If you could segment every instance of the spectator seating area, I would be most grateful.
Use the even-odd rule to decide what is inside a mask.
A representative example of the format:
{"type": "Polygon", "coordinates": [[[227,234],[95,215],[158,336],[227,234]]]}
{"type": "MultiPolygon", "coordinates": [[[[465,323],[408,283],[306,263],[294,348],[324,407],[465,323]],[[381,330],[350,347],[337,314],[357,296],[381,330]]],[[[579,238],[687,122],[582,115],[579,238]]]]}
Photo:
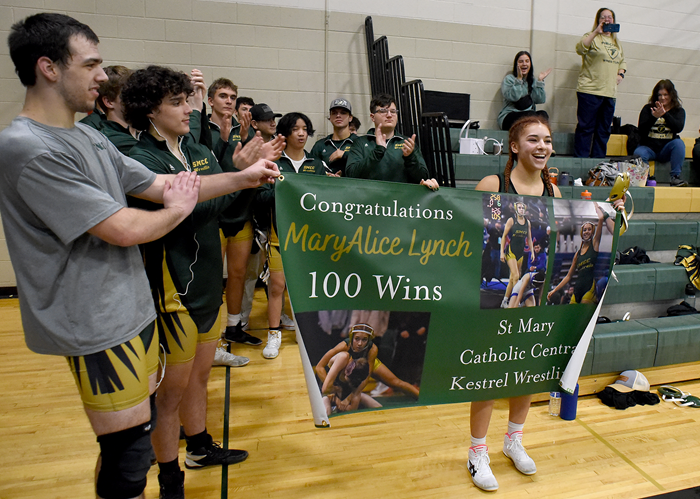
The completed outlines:
{"type": "MultiPolygon", "coordinates": [[[[670,180],[670,163],[651,163],[650,173],[657,181],[657,187],[631,187],[630,192],[634,201],[634,216],[628,231],[619,240],[618,251],[634,246],[642,247],[656,263],[637,265],[619,265],[615,267],[615,278],[611,278],[600,316],[610,317],[613,322],[596,326],[581,373],[580,395],[598,392],[613,381],[619,372],[630,369],[642,370],[653,384],[671,383],[697,378],[700,374],[698,366],[700,358],[700,314],[664,318],[667,308],[681,302],[688,280],[684,267],[672,264],[679,244],[700,245],[700,188],[667,186],[670,180]],[[628,311],[632,320],[621,320],[628,311]]],[[[428,122],[424,120],[422,83],[418,80],[406,82],[401,56],[389,57],[387,37],[383,36],[375,39],[370,17],[366,21],[367,45],[373,91],[394,91],[400,99],[404,118],[403,133],[417,133],[432,176],[437,177],[441,185],[472,190],[483,177],[502,172],[508,159],[507,131],[488,129],[468,129],[468,138],[494,138],[503,145],[504,154],[459,155],[460,128],[450,122],[448,113],[438,113],[441,126],[439,147],[428,122]],[[420,97],[406,99],[409,92],[420,97]]],[[[599,163],[600,159],[573,157],[574,133],[553,133],[554,154],[547,165],[585,181],[589,170],[599,163]]],[[[580,199],[584,190],[591,191],[593,200],[606,200],[611,187],[560,187],[563,198],[580,199]]],[[[680,177],[691,185],[700,185],[700,174],[692,170],[690,159],[695,139],[686,139],[686,157],[680,177]]],[[[627,156],[625,135],[611,135],[607,152],[609,157],[627,156]]],[[[485,152],[493,152],[493,141],[486,141],[485,152]]],[[[544,399],[548,394],[543,394],[534,400],[544,399]]]]}

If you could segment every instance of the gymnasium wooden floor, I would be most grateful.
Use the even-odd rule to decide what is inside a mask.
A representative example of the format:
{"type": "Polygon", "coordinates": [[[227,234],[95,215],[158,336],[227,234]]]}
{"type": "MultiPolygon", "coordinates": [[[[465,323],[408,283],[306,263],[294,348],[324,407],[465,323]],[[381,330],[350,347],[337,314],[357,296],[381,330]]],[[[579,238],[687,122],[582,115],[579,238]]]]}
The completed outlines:
{"type": "MultiPolygon", "coordinates": [[[[261,358],[262,347],[236,346],[235,352],[251,357],[249,366],[231,369],[230,446],[247,449],[251,456],[243,463],[229,467],[186,471],[186,492],[189,499],[232,497],[243,499],[274,498],[458,498],[488,495],[474,487],[466,468],[469,433],[468,403],[383,411],[332,418],[330,429],[317,429],[313,425],[297,347],[292,333],[286,332],[279,358],[270,361],[261,358]],[[222,473],[227,474],[227,484],[222,491],[222,473]]],[[[498,402],[489,437],[493,469],[500,484],[499,498],[640,498],[700,485],[700,409],[681,408],[669,403],[617,411],[605,406],[592,396],[580,399],[577,420],[569,422],[548,415],[545,403],[533,404],[526,427],[525,444],[538,466],[538,474],[528,477],[519,474],[499,450],[507,416],[504,403],[498,402]]],[[[93,498],[93,469],[98,450],[64,359],[33,354],[24,345],[16,299],[0,300],[0,437],[0,498],[93,498]]],[[[215,439],[222,439],[226,368],[214,367],[210,384],[208,429],[215,439]]],[[[264,301],[256,299],[252,333],[264,337],[264,301]]],[[[159,497],[155,466],[149,474],[147,498],[159,497]]],[[[675,385],[700,396],[700,379],[675,385]]]]}

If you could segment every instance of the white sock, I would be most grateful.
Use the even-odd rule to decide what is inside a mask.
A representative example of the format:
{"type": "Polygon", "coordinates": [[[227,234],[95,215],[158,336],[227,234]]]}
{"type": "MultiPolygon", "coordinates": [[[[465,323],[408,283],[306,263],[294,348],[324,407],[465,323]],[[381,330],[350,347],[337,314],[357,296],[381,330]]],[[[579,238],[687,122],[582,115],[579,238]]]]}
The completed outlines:
{"type": "Polygon", "coordinates": [[[522,433],[524,426],[524,424],[517,424],[510,421],[508,421],[508,429],[507,434],[511,439],[513,434],[513,433],[518,432],[522,433]]]}
{"type": "Polygon", "coordinates": [[[475,448],[479,446],[486,446],[486,437],[481,438],[477,438],[473,436],[471,436],[471,448],[475,448]]]}
{"type": "Polygon", "coordinates": [[[237,314],[227,314],[227,326],[236,326],[241,320],[241,314],[239,313],[237,314]]]}

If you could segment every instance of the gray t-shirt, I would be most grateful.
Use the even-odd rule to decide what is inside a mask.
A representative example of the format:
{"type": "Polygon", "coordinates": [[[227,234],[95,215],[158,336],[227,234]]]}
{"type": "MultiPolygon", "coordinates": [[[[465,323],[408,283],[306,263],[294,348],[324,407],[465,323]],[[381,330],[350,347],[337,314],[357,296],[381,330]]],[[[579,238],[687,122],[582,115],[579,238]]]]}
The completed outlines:
{"type": "Polygon", "coordinates": [[[116,247],[86,232],[127,205],[126,194],[142,192],[154,182],[156,176],[141,164],[121,154],[107,138],[95,130],[79,123],[69,129],[47,126],[19,116],[0,135],[0,210],[9,251],[16,277],[26,343],[33,352],[67,356],[86,355],[113,347],[134,337],[155,318],[154,306],[138,247],[116,247]]]}

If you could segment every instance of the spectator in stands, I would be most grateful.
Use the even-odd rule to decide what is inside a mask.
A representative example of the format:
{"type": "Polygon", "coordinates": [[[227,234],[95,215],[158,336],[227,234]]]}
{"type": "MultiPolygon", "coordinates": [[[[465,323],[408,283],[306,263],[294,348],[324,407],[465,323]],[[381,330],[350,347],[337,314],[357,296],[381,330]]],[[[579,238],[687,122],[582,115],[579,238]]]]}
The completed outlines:
{"type": "Polygon", "coordinates": [[[395,100],[390,94],[380,94],[372,99],[370,106],[370,117],[376,128],[368,131],[367,135],[358,138],[349,152],[346,168],[346,173],[348,177],[390,181],[425,185],[434,190],[438,188],[438,184],[436,180],[428,178],[428,169],[416,143],[416,134],[409,138],[394,133],[398,122],[398,112],[395,100]]]}
{"type": "Polygon", "coordinates": [[[283,114],[274,113],[270,107],[267,104],[261,103],[253,106],[250,111],[251,113],[251,125],[256,132],[260,132],[264,142],[268,142],[272,140],[276,132],[276,118],[281,117],[283,114]]]}
{"type": "Polygon", "coordinates": [[[89,116],[80,121],[95,128],[104,134],[123,154],[128,155],[130,149],[138,142],[136,138],[136,131],[128,125],[123,116],[120,91],[133,71],[125,67],[116,65],[104,68],[108,80],[101,83],[98,90],[99,94],[96,104],[96,110],[89,116]]]}
{"type": "MultiPolygon", "coordinates": [[[[258,189],[256,200],[256,211],[259,215],[258,222],[269,229],[269,242],[268,265],[270,273],[268,283],[268,317],[269,327],[267,343],[263,350],[263,358],[272,359],[278,357],[281,344],[281,317],[284,300],[284,292],[286,284],[279,247],[275,206],[275,189],[258,189]]],[[[294,174],[301,173],[317,175],[326,175],[327,167],[320,159],[309,156],[304,149],[309,136],[313,136],[314,130],[311,120],[303,113],[293,112],[283,116],[276,128],[280,137],[286,138],[286,146],[283,154],[276,163],[282,174],[294,174]]],[[[254,107],[253,116],[255,121],[256,112],[254,107]]],[[[272,113],[271,109],[265,112],[272,113]]],[[[264,119],[265,124],[270,122],[264,119]]],[[[267,118],[268,114],[262,117],[267,118]]]]}
{"type": "Polygon", "coordinates": [[[685,187],[688,183],[680,178],[683,162],[685,158],[685,144],[679,136],[685,125],[686,114],[673,83],[666,78],[656,83],[648,103],[640,111],[638,126],[642,144],[635,149],[634,154],[640,156],[646,162],[654,160],[671,163],[671,171],[670,186],[685,187]]]}
{"type": "Polygon", "coordinates": [[[505,76],[501,86],[501,91],[504,100],[503,107],[498,116],[498,123],[502,130],[509,130],[512,125],[518,118],[535,113],[539,114],[548,120],[548,114],[544,111],[537,111],[536,104],[544,104],[546,99],[544,79],[552,72],[551,68],[541,72],[535,81],[531,55],[526,51],[519,51],[514,58],[512,73],[505,76]]]}
{"type": "Polygon", "coordinates": [[[338,98],[331,102],[329,110],[329,120],[333,126],[333,133],[317,141],[311,150],[310,155],[324,161],[335,175],[345,176],[345,171],[347,159],[347,154],[357,136],[350,131],[350,123],[352,119],[352,108],[350,102],[342,98],[338,98]]]}
{"type": "Polygon", "coordinates": [[[355,116],[353,116],[349,124],[349,129],[352,134],[357,134],[361,126],[361,123],[359,119],[355,116]]]}
{"type": "Polygon", "coordinates": [[[592,31],[584,35],[576,46],[576,53],[582,57],[582,66],[578,77],[577,92],[578,105],[577,112],[578,123],[575,132],[574,156],[579,157],[605,158],[616,101],[617,87],[624,79],[627,67],[622,49],[615,32],[609,32],[606,26],[615,24],[615,13],[606,7],[598,10],[592,31]]]}

